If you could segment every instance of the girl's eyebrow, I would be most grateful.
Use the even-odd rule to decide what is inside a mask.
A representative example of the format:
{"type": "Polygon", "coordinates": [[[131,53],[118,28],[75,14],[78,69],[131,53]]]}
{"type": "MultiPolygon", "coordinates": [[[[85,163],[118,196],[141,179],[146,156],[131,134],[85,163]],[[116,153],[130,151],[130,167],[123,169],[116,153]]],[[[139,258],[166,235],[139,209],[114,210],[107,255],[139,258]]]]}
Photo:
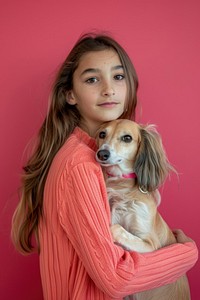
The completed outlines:
{"type": "MultiPolygon", "coordinates": [[[[102,71],[98,68],[87,68],[89,69],[85,69],[81,74],[81,76],[88,73],[99,73],[102,71]]],[[[113,67],[112,66],[111,71],[119,70],[122,69],[122,70],[124,69],[122,65],[117,65],[113,67]]]]}

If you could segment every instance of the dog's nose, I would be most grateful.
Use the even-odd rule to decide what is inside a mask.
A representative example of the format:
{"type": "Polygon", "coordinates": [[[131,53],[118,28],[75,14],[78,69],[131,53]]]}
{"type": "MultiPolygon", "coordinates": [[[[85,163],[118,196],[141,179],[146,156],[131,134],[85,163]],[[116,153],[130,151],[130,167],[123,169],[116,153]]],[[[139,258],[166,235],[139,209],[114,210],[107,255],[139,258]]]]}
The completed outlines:
{"type": "Polygon", "coordinates": [[[110,152],[107,150],[99,150],[97,154],[98,159],[102,161],[107,161],[110,156],[110,152]]]}

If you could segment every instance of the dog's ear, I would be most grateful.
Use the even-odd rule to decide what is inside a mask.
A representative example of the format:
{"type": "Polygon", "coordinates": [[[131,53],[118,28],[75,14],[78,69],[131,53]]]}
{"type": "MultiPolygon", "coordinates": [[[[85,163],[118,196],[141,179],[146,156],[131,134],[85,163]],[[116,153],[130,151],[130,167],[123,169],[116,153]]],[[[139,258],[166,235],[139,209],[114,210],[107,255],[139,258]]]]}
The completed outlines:
{"type": "Polygon", "coordinates": [[[140,127],[141,140],[138,152],[136,156],[136,159],[134,163],[134,170],[137,176],[138,184],[142,191],[153,191],[159,187],[163,183],[167,176],[170,170],[173,170],[173,167],[169,163],[167,159],[160,135],[159,135],[152,124],[148,126],[140,127]]]}

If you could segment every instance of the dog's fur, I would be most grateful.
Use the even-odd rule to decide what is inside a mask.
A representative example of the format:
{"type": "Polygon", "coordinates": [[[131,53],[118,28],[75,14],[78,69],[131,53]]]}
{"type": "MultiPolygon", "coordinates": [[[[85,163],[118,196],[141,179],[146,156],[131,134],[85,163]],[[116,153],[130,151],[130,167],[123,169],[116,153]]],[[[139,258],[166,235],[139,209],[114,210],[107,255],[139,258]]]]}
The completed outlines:
{"type": "MultiPolygon", "coordinates": [[[[97,134],[97,144],[99,148],[96,154],[96,158],[103,168],[106,182],[111,211],[112,222],[111,231],[113,236],[114,242],[131,251],[143,252],[149,252],[177,242],[172,232],[157,210],[160,200],[160,195],[158,189],[164,181],[172,167],[167,160],[160,136],[153,125],[143,126],[129,120],[116,120],[104,124],[99,130],[97,134]],[[135,178],[125,178],[131,176],[134,177],[133,172],[136,174],[135,178]]],[[[177,282],[130,296],[129,299],[146,300],[190,300],[190,292],[187,277],[183,276],[177,282]]]]}

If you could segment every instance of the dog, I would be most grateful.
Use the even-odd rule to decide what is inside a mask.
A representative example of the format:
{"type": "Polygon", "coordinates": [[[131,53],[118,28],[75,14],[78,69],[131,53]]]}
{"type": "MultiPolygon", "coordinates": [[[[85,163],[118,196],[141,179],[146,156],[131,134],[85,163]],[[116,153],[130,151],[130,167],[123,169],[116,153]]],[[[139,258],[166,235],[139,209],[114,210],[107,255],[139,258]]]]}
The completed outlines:
{"type": "MultiPolygon", "coordinates": [[[[164,182],[170,171],[175,171],[167,159],[160,135],[156,130],[154,125],[140,125],[130,120],[120,119],[103,124],[98,131],[96,140],[98,149],[96,153],[96,160],[102,167],[104,173],[111,213],[111,231],[114,242],[118,244],[127,250],[140,252],[143,253],[152,251],[171,244],[176,243],[175,237],[167,224],[159,213],[157,208],[161,200],[160,194],[158,189],[164,182]]],[[[149,300],[190,300],[190,291],[188,281],[186,275],[175,282],[158,288],[142,292],[125,298],[126,299],[149,300]]]]}

